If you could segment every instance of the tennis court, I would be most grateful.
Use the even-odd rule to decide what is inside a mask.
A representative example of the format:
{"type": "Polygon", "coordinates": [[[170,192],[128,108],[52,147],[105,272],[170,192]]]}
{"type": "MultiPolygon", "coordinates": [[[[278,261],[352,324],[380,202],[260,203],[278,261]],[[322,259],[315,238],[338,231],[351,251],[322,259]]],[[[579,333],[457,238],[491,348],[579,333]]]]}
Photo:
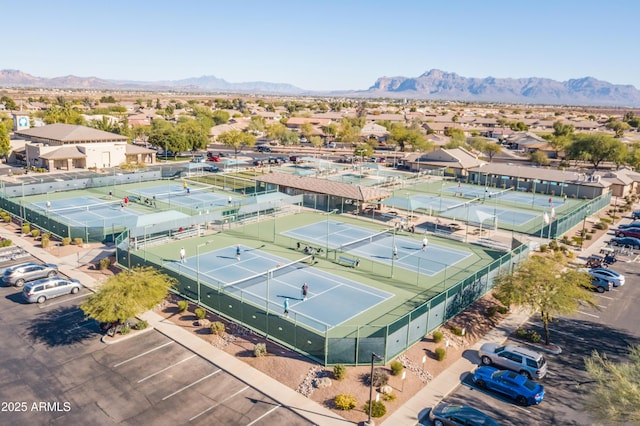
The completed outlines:
{"type": "Polygon", "coordinates": [[[340,324],[372,308],[395,295],[324,271],[318,270],[309,265],[309,256],[292,263],[287,259],[272,255],[259,249],[241,245],[240,261],[236,257],[236,245],[185,258],[187,263],[182,263],[178,260],[165,263],[165,267],[189,276],[202,283],[214,288],[219,288],[240,298],[275,313],[283,314],[283,304],[286,297],[289,301],[289,316],[321,332],[340,324]],[[303,283],[307,283],[309,288],[307,300],[303,300],[301,290],[303,283]]]}
{"type": "Polygon", "coordinates": [[[498,223],[509,224],[516,226],[522,226],[535,219],[543,216],[539,213],[532,213],[521,210],[510,209],[491,205],[492,204],[475,204],[463,203],[457,206],[440,212],[438,215],[456,220],[463,220],[478,224],[484,224],[488,221],[493,225],[493,219],[497,217],[498,223]]]}
{"type": "Polygon", "coordinates": [[[152,204],[154,199],[160,201],[183,206],[194,209],[203,209],[221,207],[229,204],[229,198],[228,194],[216,193],[212,192],[210,188],[206,187],[201,187],[193,188],[180,185],[164,185],[144,188],[138,188],[127,191],[141,198],[143,202],[148,201],[148,204],[152,204]]]}
{"type": "Polygon", "coordinates": [[[494,188],[486,188],[475,186],[465,185],[448,187],[443,190],[447,193],[460,194],[467,198],[492,198],[496,197],[500,200],[520,204],[545,208],[554,205],[562,205],[565,201],[563,197],[546,195],[537,193],[529,193],[514,191],[511,189],[506,189],[498,190],[494,188]]]}
{"type": "Polygon", "coordinates": [[[472,256],[471,252],[443,246],[430,242],[423,252],[421,240],[413,239],[396,235],[390,231],[380,232],[336,221],[329,221],[316,223],[287,231],[282,234],[297,239],[307,241],[320,247],[326,247],[378,262],[399,267],[425,275],[433,276],[441,272],[446,268],[472,256]],[[394,244],[398,250],[397,258],[392,257],[394,244]]]}
{"type": "Polygon", "coordinates": [[[53,218],[63,218],[67,224],[84,226],[96,222],[103,223],[108,219],[112,220],[112,223],[116,225],[126,222],[129,218],[136,218],[142,214],[131,209],[121,207],[121,201],[108,201],[98,198],[90,196],[79,197],[37,202],[31,203],[45,214],[53,218]]]}

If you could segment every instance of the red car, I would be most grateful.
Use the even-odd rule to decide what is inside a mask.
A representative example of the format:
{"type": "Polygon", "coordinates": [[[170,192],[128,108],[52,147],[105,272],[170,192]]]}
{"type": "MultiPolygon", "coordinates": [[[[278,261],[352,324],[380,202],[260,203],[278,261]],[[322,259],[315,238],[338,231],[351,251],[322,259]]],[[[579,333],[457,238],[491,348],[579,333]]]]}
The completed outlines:
{"type": "Polygon", "coordinates": [[[640,238],[640,229],[636,228],[628,228],[626,229],[621,229],[616,231],[615,236],[618,237],[629,237],[640,238]]]}
{"type": "Polygon", "coordinates": [[[207,161],[215,162],[219,162],[220,161],[220,157],[217,155],[212,154],[208,154],[207,161]]]}

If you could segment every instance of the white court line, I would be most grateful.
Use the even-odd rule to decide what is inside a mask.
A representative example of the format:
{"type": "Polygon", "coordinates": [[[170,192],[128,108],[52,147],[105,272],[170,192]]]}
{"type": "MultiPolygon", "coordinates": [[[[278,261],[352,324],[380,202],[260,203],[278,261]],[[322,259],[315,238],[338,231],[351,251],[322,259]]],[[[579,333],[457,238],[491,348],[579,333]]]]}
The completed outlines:
{"type": "Polygon", "coordinates": [[[86,294],[79,295],[71,298],[64,298],[59,300],[55,302],[48,303],[44,305],[39,305],[41,309],[45,309],[44,308],[56,305],[70,301],[81,298],[83,298],[87,297],[90,293],[86,293],[86,294]]]}
{"type": "Polygon", "coordinates": [[[250,426],[254,424],[274,411],[280,407],[281,407],[281,404],[278,404],[270,410],[265,413],[261,416],[257,418],[253,421],[247,424],[246,426],[250,426]]]}
{"type": "Polygon", "coordinates": [[[186,358],[156,372],[137,381],[137,383],[141,383],[146,380],[155,376],[169,369],[189,360],[197,356],[198,355],[194,354],[186,358]]]}
{"type": "Polygon", "coordinates": [[[212,409],[217,407],[223,403],[243,392],[248,389],[249,389],[249,386],[245,386],[245,387],[241,389],[235,393],[229,396],[218,403],[213,405],[189,419],[189,421],[192,421],[198,417],[206,413],[212,409]]]}
{"type": "Polygon", "coordinates": [[[202,381],[222,371],[223,370],[219,369],[210,374],[206,376],[205,376],[190,384],[185,386],[178,390],[162,398],[163,401],[187,389],[192,386],[197,384],[202,381]]]}
{"type": "Polygon", "coordinates": [[[596,315],[585,312],[578,310],[577,312],[581,314],[582,314],[593,317],[594,318],[601,318],[597,315],[596,315]]]}
{"type": "Polygon", "coordinates": [[[115,368],[120,366],[128,362],[136,359],[143,356],[162,348],[169,345],[173,343],[173,341],[169,341],[169,342],[163,344],[159,346],[149,350],[145,352],[130,358],[114,365],[113,367],[115,368]]]}

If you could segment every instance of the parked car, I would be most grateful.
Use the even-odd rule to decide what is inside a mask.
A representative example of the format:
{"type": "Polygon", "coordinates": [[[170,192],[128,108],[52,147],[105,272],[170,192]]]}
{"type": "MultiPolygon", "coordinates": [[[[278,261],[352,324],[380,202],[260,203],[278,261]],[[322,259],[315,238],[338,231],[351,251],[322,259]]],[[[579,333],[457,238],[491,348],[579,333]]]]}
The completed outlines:
{"type": "Polygon", "coordinates": [[[631,228],[619,229],[615,231],[615,236],[620,238],[629,237],[640,238],[640,228],[635,228],[631,228]]]}
{"type": "Polygon", "coordinates": [[[604,293],[605,291],[609,291],[613,288],[613,284],[612,282],[602,278],[601,277],[591,276],[591,288],[599,293],[604,293]]]}
{"type": "Polygon", "coordinates": [[[259,152],[270,152],[272,151],[270,147],[265,145],[260,145],[256,147],[256,150],[259,152]]]}
{"type": "Polygon", "coordinates": [[[625,282],[625,276],[617,272],[607,268],[595,268],[593,269],[589,269],[586,271],[593,276],[612,282],[614,287],[624,286],[625,282]]]}
{"type": "Polygon", "coordinates": [[[57,265],[51,264],[40,264],[29,262],[12,266],[4,270],[2,279],[5,284],[21,287],[27,282],[47,277],[52,277],[58,275],[58,269],[57,265]]]}
{"type": "Polygon", "coordinates": [[[640,228],[640,221],[633,220],[635,221],[628,223],[624,224],[620,224],[618,225],[618,229],[623,229],[637,227],[635,228],[640,228]]]}
{"type": "Polygon", "coordinates": [[[207,161],[216,162],[220,162],[221,160],[220,156],[212,153],[208,153],[207,157],[207,161]]]}
{"type": "Polygon", "coordinates": [[[500,393],[514,400],[521,405],[532,405],[539,404],[543,400],[545,391],[543,386],[513,371],[503,370],[488,366],[481,366],[475,370],[472,380],[478,387],[495,391],[500,393]]]}
{"type": "Polygon", "coordinates": [[[626,247],[630,247],[636,250],[640,249],[640,239],[633,237],[615,237],[610,240],[607,244],[614,246],[626,247]]]}
{"type": "Polygon", "coordinates": [[[457,405],[442,402],[431,409],[429,413],[429,418],[435,426],[452,426],[467,425],[498,426],[497,422],[483,412],[469,406],[457,405]]]}
{"type": "Polygon", "coordinates": [[[192,163],[202,163],[206,162],[207,158],[203,155],[196,155],[198,156],[194,156],[191,160],[192,163]]]}
{"type": "Polygon", "coordinates": [[[640,219],[640,210],[637,210],[632,212],[632,217],[634,220],[639,219],[640,219]]]}
{"type": "Polygon", "coordinates": [[[82,286],[78,280],[65,279],[65,278],[54,276],[54,277],[37,280],[26,284],[23,289],[22,295],[25,300],[30,303],[42,303],[49,299],[68,294],[74,294],[79,292],[82,286]]]}
{"type": "Polygon", "coordinates": [[[544,377],[547,372],[547,365],[546,360],[542,354],[534,351],[511,344],[501,346],[494,343],[486,343],[481,346],[479,353],[482,364],[487,365],[494,365],[514,371],[530,379],[535,378],[539,379],[544,377]]]}

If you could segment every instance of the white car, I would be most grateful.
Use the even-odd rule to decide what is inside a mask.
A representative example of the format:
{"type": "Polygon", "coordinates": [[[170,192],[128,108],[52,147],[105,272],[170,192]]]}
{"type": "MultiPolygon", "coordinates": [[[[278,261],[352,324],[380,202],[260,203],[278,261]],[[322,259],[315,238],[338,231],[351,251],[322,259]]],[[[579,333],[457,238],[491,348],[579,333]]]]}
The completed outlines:
{"type": "Polygon", "coordinates": [[[595,277],[601,278],[612,283],[614,287],[624,286],[625,282],[625,276],[617,272],[607,268],[596,268],[592,269],[584,269],[584,271],[595,277]]]}

